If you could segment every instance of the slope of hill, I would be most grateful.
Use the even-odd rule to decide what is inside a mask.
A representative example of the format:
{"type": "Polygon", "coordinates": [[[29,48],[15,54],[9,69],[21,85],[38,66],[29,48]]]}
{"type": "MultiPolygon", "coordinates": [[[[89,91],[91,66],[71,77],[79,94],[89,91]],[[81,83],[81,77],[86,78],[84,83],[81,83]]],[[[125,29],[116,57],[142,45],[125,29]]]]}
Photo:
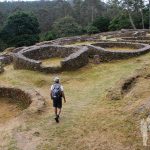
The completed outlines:
{"type": "Polygon", "coordinates": [[[6,67],[4,73],[0,75],[0,84],[11,85],[19,85],[25,87],[32,87],[39,91],[45,98],[47,102],[47,109],[40,115],[35,117],[34,115],[22,120],[18,126],[18,122],[10,123],[9,122],[0,126],[0,135],[1,133],[0,142],[0,149],[24,149],[32,150],[36,149],[41,150],[58,149],[69,150],[67,149],[78,150],[85,149],[89,150],[93,149],[110,150],[120,150],[143,149],[142,143],[142,139],[140,131],[140,122],[142,117],[147,117],[147,114],[143,108],[142,114],[139,108],[144,104],[146,106],[150,95],[149,88],[149,78],[148,76],[150,72],[150,54],[146,54],[146,55],[126,60],[115,61],[110,63],[103,63],[99,65],[95,65],[91,64],[75,72],[64,72],[59,75],[64,86],[67,99],[67,103],[63,106],[63,113],[61,119],[60,124],[56,124],[53,118],[53,110],[51,101],[49,97],[49,87],[52,82],[54,75],[48,75],[36,72],[21,70],[13,70],[11,65],[6,67]],[[138,73],[144,67],[146,71],[144,76],[143,74],[136,83],[121,99],[116,101],[108,99],[107,95],[110,88],[117,89],[121,80],[135,74],[138,68],[138,73]]]}

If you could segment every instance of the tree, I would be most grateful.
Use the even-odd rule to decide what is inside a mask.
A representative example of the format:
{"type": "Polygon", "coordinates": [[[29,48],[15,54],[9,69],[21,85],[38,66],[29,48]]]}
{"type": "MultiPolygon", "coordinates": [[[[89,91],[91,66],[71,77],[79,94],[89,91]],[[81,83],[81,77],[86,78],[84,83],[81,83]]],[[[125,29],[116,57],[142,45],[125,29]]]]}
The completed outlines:
{"type": "Polygon", "coordinates": [[[128,28],[126,29],[132,28],[130,21],[127,15],[129,14],[123,13],[122,14],[117,17],[116,17],[111,21],[109,26],[109,30],[116,30],[125,29],[128,28]]]}
{"type": "Polygon", "coordinates": [[[53,27],[53,31],[56,35],[56,37],[60,37],[73,36],[77,35],[81,33],[81,28],[75,21],[72,17],[66,16],[68,17],[61,18],[63,19],[60,19],[54,23],[53,27]]]}
{"type": "Polygon", "coordinates": [[[0,29],[3,24],[4,20],[4,16],[2,12],[0,12],[0,29]]]}
{"type": "Polygon", "coordinates": [[[150,28],[150,0],[149,1],[149,30],[150,28]]]}
{"type": "Polygon", "coordinates": [[[73,15],[75,19],[76,19],[79,24],[81,24],[82,20],[82,13],[81,15],[82,4],[83,4],[82,0],[73,0],[73,15]]]}
{"type": "Polygon", "coordinates": [[[127,8],[127,10],[129,17],[130,22],[134,30],[135,28],[136,30],[136,27],[133,20],[132,16],[133,4],[133,0],[123,0],[123,6],[126,10],[127,8]]]}
{"type": "Polygon", "coordinates": [[[2,29],[1,33],[0,34],[1,39],[9,46],[15,46],[15,47],[27,45],[26,46],[32,45],[39,41],[39,37],[38,35],[40,32],[39,25],[38,21],[36,17],[30,14],[23,12],[17,12],[8,17],[7,21],[2,29]]]}
{"type": "Polygon", "coordinates": [[[97,27],[97,29],[101,32],[109,31],[108,30],[109,24],[110,22],[108,18],[103,17],[99,17],[97,18],[96,18],[92,24],[93,26],[97,27]]]}
{"type": "Polygon", "coordinates": [[[137,10],[137,12],[138,10],[141,16],[141,20],[143,30],[145,28],[144,25],[144,13],[143,15],[144,4],[143,0],[136,0],[135,3],[135,7],[137,10]]]}
{"type": "Polygon", "coordinates": [[[106,12],[105,16],[110,17],[108,18],[112,20],[113,18],[118,16],[118,14],[122,13],[122,9],[120,3],[122,3],[118,0],[108,0],[107,7],[107,14],[106,12]]]}

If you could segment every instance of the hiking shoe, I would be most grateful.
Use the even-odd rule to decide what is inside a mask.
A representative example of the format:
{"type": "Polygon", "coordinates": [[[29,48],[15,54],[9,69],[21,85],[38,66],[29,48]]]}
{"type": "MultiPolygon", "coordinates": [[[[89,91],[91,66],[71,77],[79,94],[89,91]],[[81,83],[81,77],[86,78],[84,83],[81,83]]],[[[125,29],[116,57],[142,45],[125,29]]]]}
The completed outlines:
{"type": "Polygon", "coordinates": [[[58,115],[55,119],[56,123],[59,123],[59,120],[58,115]]]}

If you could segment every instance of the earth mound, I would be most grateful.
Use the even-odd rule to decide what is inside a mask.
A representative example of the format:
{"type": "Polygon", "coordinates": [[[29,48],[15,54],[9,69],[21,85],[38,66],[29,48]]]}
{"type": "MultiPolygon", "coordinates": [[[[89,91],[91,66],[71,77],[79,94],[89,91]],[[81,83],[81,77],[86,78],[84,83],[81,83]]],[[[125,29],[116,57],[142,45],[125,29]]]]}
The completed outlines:
{"type": "Polygon", "coordinates": [[[125,107],[126,111],[132,111],[132,114],[143,115],[143,114],[145,115],[150,113],[150,66],[149,64],[142,67],[142,68],[137,70],[130,76],[129,77],[120,79],[116,84],[116,86],[109,89],[108,88],[107,94],[106,96],[107,100],[115,100],[128,101],[128,105],[125,107]]]}

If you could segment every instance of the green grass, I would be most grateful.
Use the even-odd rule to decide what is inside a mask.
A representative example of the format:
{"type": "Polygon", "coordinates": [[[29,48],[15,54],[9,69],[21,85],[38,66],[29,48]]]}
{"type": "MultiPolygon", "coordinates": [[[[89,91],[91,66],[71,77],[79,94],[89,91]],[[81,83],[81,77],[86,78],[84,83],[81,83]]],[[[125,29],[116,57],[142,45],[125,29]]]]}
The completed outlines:
{"type": "MultiPolygon", "coordinates": [[[[103,63],[99,65],[90,64],[85,67],[73,72],[64,72],[60,74],[56,74],[61,78],[61,81],[64,87],[67,101],[67,103],[63,105],[63,111],[61,120],[60,124],[55,124],[53,117],[53,111],[52,104],[49,97],[49,87],[52,83],[54,75],[48,75],[37,72],[30,71],[24,70],[13,70],[11,66],[8,66],[4,74],[0,75],[0,84],[11,85],[17,85],[34,88],[40,92],[45,98],[47,102],[48,108],[46,112],[42,115],[29,118],[26,124],[27,132],[29,132],[36,128],[40,133],[41,143],[37,143],[37,150],[54,150],[58,149],[67,150],[69,149],[74,150],[81,150],[85,149],[89,150],[94,149],[110,149],[114,150],[133,149],[142,149],[142,140],[140,136],[140,131],[137,124],[137,120],[130,117],[128,113],[124,111],[124,107],[127,106],[127,101],[109,101],[104,98],[107,93],[107,89],[111,87],[116,86],[116,82],[121,78],[126,77],[132,74],[135,70],[140,68],[145,64],[149,63],[150,58],[150,54],[146,54],[146,55],[136,58],[125,60],[116,61],[108,63],[103,63]]],[[[24,127],[21,129],[24,130],[24,127]]]]}
{"type": "Polygon", "coordinates": [[[136,50],[136,49],[128,47],[110,47],[112,48],[107,48],[105,49],[112,51],[110,50],[118,51],[122,50],[123,51],[131,51],[136,50]]]}
{"type": "Polygon", "coordinates": [[[72,46],[76,46],[87,45],[96,43],[98,42],[92,41],[87,41],[85,42],[77,42],[73,44],[64,45],[68,47],[72,46]]]}

